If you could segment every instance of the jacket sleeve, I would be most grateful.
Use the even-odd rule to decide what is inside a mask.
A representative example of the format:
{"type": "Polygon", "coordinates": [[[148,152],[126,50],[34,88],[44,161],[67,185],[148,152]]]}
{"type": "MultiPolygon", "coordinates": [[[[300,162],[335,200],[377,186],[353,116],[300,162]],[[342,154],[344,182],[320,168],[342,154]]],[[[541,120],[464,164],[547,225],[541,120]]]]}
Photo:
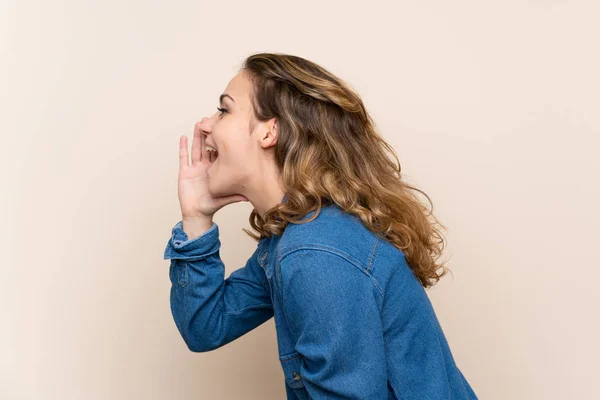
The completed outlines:
{"type": "Polygon", "coordinates": [[[312,399],[387,399],[388,395],[385,350],[382,324],[378,304],[380,294],[368,275],[343,256],[325,250],[301,249],[285,255],[280,263],[281,287],[284,315],[297,340],[295,348],[302,356],[300,376],[312,399]]]}
{"type": "Polygon", "coordinates": [[[218,348],[234,340],[270,319],[273,315],[273,310],[270,293],[264,272],[256,259],[262,243],[257,248],[244,267],[232,272],[227,279],[224,279],[224,265],[220,257],[220,245],[218,225],[213,222],[211,228],[201,236],[190,240],[182,228],[182,221],[179,221],[172,230],[172,234],[167,244],[164,254],[164,259],[171,259],[169,274],[171,283],[170,302],[172,314],[177,327],[189,349],[195,352],[204,352],[218,348]]]}

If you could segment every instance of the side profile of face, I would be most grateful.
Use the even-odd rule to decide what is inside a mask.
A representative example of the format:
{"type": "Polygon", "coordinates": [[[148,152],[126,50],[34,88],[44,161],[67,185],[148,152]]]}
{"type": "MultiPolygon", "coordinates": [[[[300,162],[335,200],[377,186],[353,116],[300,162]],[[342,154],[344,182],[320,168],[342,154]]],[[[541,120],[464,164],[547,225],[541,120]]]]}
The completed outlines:
{"type": "Polygon", "coordinates": [[[275,193],[268,188],[268,179],[273,178],[274,169],[273,151],[277,136],[275,119],[265,122],[257,122],[254,116],[253,106],[251,101],[252,83],[246,72],[242,71],[231,79],[220,98],[219,109],[210,118],[206,117],[201,120],[201,128],[205,137],[205,144],[217,149],[218,156],[207,171],[210,194],[216,197],[234,194],[241,194],[245,196],[252,202],[262,203],[264,192],[271,192],[271,195],[279,196],[279,192],[275,193]]]}

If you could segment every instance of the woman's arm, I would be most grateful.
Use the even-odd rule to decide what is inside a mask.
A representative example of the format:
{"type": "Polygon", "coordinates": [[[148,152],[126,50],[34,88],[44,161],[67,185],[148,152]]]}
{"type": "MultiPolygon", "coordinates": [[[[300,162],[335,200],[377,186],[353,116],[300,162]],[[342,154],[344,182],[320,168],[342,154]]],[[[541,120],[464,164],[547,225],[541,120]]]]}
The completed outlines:
{"type": "Polygon", "coordinates": [[[164,259],[171,259],[169,274],[172,285],[170,296],[171,311],[177,327],[189,349],[195,352],[203,352],[213,350],[234,340],[270,319],[273,315],[273,311],[268,284],[261,268],[256,259],[260,244],[243,268],[234,271],[224,280],[224,265],[219,254],[220,245],[218,225],[213,222],[210,229],[194,239],[188,239],[180,221],[174,227],[164,253],[164,259]]]}

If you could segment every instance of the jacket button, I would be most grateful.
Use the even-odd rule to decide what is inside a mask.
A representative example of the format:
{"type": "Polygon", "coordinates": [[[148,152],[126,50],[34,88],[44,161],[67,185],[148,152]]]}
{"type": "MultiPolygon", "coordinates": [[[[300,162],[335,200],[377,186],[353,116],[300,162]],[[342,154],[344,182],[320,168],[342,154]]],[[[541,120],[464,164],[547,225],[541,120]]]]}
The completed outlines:
{"type": "Polygon", "coordinates": [[[262,257],[261,259],[264,260],[268,254],[268,251],[266,252],[265,253],[262,257]]]}
{"type": "Polygon", "coordinates": [[[293,381],[300,381],[300,377],[297,373],[297,372],[294,371],[293,374],[293,381]]]}

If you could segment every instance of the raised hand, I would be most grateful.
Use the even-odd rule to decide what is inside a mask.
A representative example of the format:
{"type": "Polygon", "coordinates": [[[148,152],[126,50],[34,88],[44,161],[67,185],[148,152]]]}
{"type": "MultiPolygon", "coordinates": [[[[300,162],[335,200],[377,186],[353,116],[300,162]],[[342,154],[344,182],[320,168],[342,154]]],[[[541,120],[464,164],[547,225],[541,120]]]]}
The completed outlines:
{"type": "Polygon", "coordinates": [[[219,197],[214,197],[209,193],[207,169],[214,160],[214,155],[210,154],[205,148],[205,136],[202,132],[201,127],[201,122],[197,122],[194,127],[194,134],[192,144],[192,156],[190,165],[188,151],[188,142],[186,134],[180,137],[179,146],[179,158],[178,195],[182,217],[183,219],[210,218],[220,209],[228,204],[249,200],[242,195],[234,195],[219,197]]]}

